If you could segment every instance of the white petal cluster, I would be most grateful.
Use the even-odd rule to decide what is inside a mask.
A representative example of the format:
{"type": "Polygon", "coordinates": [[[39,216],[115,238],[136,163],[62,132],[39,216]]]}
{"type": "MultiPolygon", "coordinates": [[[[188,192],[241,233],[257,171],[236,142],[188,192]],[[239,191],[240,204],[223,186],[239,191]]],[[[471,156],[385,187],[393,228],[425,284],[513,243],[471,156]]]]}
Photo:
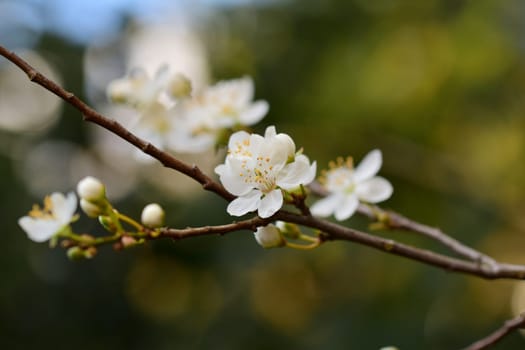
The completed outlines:
{"type": "Polygon", "coordinates": [[[149,77],[143,70],[135,70],[129,76],[113,81],[108,87],[108,95],[113,102],[126,104],[136,109],[140,113],[140,118],[131,129],[135,133],[161,148],[183,153],[198,153],[203,152],[214,147],[223,130],[232,128],[252,125],[258,122],[267,114],[269,107],[266,101],[253,101],[254,95],[254,85],[252,79],[248,77],[226,81],[222,81],[192,94],[190,81],[179,73],[170,73],[166,66],[162,66],[153,78],[149,77]]]}
{"type": "Polygon", "coordinates": [[[259,216],[263,218],[270,217],[283,206],[283,190],[291,191],[302,185],[306,185],[314,180],[316,172],[316,163],[311,164],[308,158],[304,155],[295,153],[295,145],[291,137],[283,133],[277,134],[274,126],[270,126],[266,130],[264,137],[256,134],[252,134],[242,131],[237,132],[231,135],[228,146],[228,153],[224,163],[216,167],[215,171],[220,177],[220,181],[228,191],[238,197],[228,205],[227,212],[233,216],[241,216],[249,212],[257,210],[259,216]]]}
{"type": "Polygon", "coordinates": [[[19,219],[18,223],[27,234],[30,239],[36,242],[43,242],[48,240],[65,226],[67,226],[73,219],[77,206],[77,198],[73,192],[69,193],[66,198],[62,193],[57,192],[45,197],[44,202],[44,207],[40,209],[39,205],[35,205],[28,215],[19,219]]]}
{"type": "Polygon", "coordinates": [[[351,164],[343,164],[342,162],[325,173],[322,183],[325,189],[329,194],[324,198],[318,201],[310,208],[313,215],[322,217],[326,217],[333,214],[337,220],[341,221],[346,219],[353,215],[357,208],[360,202],[373,203],[377,203],[387,199],[393,194],[393,188],[389,181],[376,175],[382,164],[382,153],[378,150],[374,150],[367,154],[360,164],[354,169],[351,164]]]}
{"type": "Polygon", "coordinates": [[[125,77],[112,81],[107,88],[107,94],[111,101],[118,103],[124,103],[139,108],[148,108],[159,102],[161,96],[169,86],[172,78],[170,74],[167,66],[161,66],[153,78],[148,75],[146,71],[140,68],[134,69],[125,77]]]}

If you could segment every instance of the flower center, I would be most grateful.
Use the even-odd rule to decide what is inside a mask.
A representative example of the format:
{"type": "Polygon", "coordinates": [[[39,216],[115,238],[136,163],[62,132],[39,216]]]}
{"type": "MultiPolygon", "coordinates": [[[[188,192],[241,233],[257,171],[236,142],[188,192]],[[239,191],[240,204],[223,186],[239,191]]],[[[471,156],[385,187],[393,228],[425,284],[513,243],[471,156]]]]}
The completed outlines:
{"type": "Polygon", "coordinates": [[[42,208],[41,209],[39,205],[35,204],[32,209],[29,213],[29,216],[37,219],[52,220],[56,219],[56,218],[53,212],[53,205],[50,196],[46,196],[44,199],[44,207],[42,208]]]}
{"type": "Polygon", "coordinates": [[[353,192],[355,189],[355,184],[353,180],[353,170],[344,167],[330,170],[326,175],[326,187],[329,191],[334,192],[344,192],[348,194],[353,192]]]}
{"type": "Polygon", "coordinates": [[[245,183],[251,183],[254,187],[259,189],[265,194],[270,192],[275,189],[276,185],[276,180],[274,172],[274,167],[271,163],[271,158],[260,156],[256,158],[256,163],[253,168],[247,165],[248,160],[244,160],[241,165],[242,169],[241,173],[238,175],[243,179],[245,183]]]}

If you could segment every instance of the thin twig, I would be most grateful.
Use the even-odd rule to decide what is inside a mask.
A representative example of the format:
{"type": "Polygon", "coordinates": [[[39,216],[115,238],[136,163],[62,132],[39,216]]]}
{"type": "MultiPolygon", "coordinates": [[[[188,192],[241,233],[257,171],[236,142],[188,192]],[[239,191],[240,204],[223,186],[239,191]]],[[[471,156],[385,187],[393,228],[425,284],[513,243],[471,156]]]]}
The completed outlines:
{"type": "Polygon", "coordinates": [[[525,313],[523,313],[511,319],[505,321],[501,327],[496,330],[486,337],[477,341],[464,349],[465,350],[479,350],[486,349],[500,341],[503,338],[510,333],[518,329],[525,327],[525,313]]]}
{"type": "Polygon", "coordinates": [[[385,210],[377,206],[370,206],[361,204],[358,208],[358,213],[368,217],[373,220],[379,220],[391,229],[399,229],[417,233],[434,240],[449,248],[453,252],[470,260],[478,263],[497,271],[498,267],[498,263],[492,258],[470,247],[465,245],[457,240],[446,234],[441,230],[415,221],[404,216],[396,212],[389,210],[385,210]]]}
{"type": "Polygon", "coordinates": [[[178,240],[192,237],[217,234],[221,235],[236,231],[245,230],[255,231],[257,227],[266,225],[271,222],[271,219],[263,219],[257,216],[250,219],[229,224],[213,226],[205,226],[201,227],[180,229],[168,228],[161,230],[159,237],[166,237],[178,240]]]}

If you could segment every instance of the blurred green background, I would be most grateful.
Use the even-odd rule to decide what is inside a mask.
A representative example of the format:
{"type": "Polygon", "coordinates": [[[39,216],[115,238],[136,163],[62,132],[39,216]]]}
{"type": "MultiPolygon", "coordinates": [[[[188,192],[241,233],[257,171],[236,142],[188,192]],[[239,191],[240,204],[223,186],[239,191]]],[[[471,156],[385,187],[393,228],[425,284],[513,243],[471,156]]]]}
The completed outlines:
{"type": "MultiPolygon", "coordinates": [[[[442,228],[456,238],[506,262],[525,264],[525,35],[525,3],[519,0],[489,1],[430,0],[226,1],[131,1],[0,0],[0,43],[23,54],[28,60],[104,113],[117,117],[124,112],[107,105],[103,89],[110,80],[121,76],[132,66],[143,65],[153,70],[164,61],[194,77],[197,86],[221,79],[253,75],[257,96],[270,102],[270,113],[256,128],[260,133],[270,124],[289,134],[322,169],[334,157],[352,155],[359,161],[370,149],[381,148],[385,160],[381,173],[394,184],[394,196],[383,205],[422,222],[442,228]]],[[[0,348],[5,349],[282,349],[376,349],[391,344],[403,349],[458,349],[489,333],[513,314],[512,305],[525,299],[514,281],[490,281],[446,272],[349,243],[331,242],[314,251],[262,250],[248,231],[176,242],[159,242],[117,253],[106,247],[93,261],[68,262],[64,251],[30,241],[15,222],[48,192],[73,190],[77,180],[88,174],[96,175],[107,184],[109,195],[121,211],[136,217],[146,203],[157,201],[166,208],[170,227],[226,223],[225,202],[153,164],[137,164],[128,145],[81,121],[79,113],[38,87],[34,87],[4,60],[0,60],[0,155],[2,239],[0,297],[0,348]]],[[[380,235],[442,252],[438,245],[405,232],[375,232],[380,235]]],[[[493,349],[523,349],[525,340],[516,332],[493,349]]],[[[189,159],[210,172],[219,160],[213,155],[189,159]]],[[[101,233],[95,222],[82,218],[75,226],[79,232],[101,233]]],[[[356,216],[344,224],[366,230],[368,222],[356,216]]]]}

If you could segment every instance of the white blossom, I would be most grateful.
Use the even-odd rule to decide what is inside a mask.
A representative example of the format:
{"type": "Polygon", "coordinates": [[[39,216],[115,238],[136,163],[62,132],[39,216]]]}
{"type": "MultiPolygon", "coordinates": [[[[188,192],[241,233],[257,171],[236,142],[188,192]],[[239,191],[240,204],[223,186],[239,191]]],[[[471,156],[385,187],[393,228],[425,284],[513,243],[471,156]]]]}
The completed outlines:
{"type": "Polygon", "coordinates": [[[231,127],[237,124],[242,125],[252,125],[258,122],[267,114],[269,107],[267,102],[262,100],[252,101],[254,96],[254,87],[253,80],[249,77],[242,77],[244,78],[221,81],[216,84],[205,89],[196,95],[193,99],[186,101],[189,114],[200,116],[205,115],[209,116],[208,121],[213,128],[226,128],[231,127]]]}
{"type": "Polygon", "coordinates": [[[240,131],[231,135],[228,146],[228,154],[224,163],[215,168],[215,172],[220,176],[220,180],[227,190],[238,197],[229,204],[227,208],[228,213],[233,216],[241,216],[249,212],[257,210],[260,217],[265,218],[270,217],[283,206],[283,197],[282,190],[292,191],[302,185],[306,185],[313,181],[316,171],[316,163],[311,164],[308,158],[304,155],[295,153],[295,145],[291,137],[283,133],[277,134],[274,125],[266,128],[265,137],[255,134],[250,134],[244,131],[240,131]]]}
{"type": "Polygon", "coordinates": [[[254,93],[254,85],[252,79],[248,77],[237,79],[221,81],[212,86],[206,87],[192,94],[191,83],[186,77],[179,73],[173,74],[169,72],[167,66],[162,66],[153,78],[149,77],[144,70],[136,69],[127,76],[112,82],[108,87],[108,95],[113,102],[126,104],[135,108],[140,116],[132,125],[127,125],[131,131],[160,148],[182,153],[200,153],[213,148],[224,134],[224,130],[253,125],[258,122],[267,114],[269,107],[267,102],[262,100],[253,101],[254,93]]]}
{"type": "Polygon", "coordinates": [[[326,172],[321,182],[328,193],[326,197],[316,202],[311,208],[311,214],[322,217],[326,217],[334,214],[335,218],[340,221],[348,218],[353,215],[358,206],[360,201],[368,203],[377,203],[387,199],[393,194],[393,188],[389,181],[376,175],[382,164],[382,153],[378,150],[374,150],[367,154],[360,164],[354,169],[350,160],[345,163],[341,161],[326,172]]]}
{"type": "Polygon", "coordinates": [[[40,208],[38,205],[34,205],[28,215],[19,219],[18,223],[27,234],[30,239],[36,242],[43,242],[48,240],[73,220],[77,206],[77,199],[74,193],[70,192],[66,197],[61,193],[57,192],[45,197],[44,202],[44,207],[40,208]]]}
{"type": "Polygon", "coordinates": [[[191,98],[181,100],[173,109],[175,125],[170,135],[169,145],[177,152],[201,152],[211,148],[215,145],[223,130],[239,126],[248,126],[257,123],[267,114],[269,107],[267,102],[262,100],[253,101],[254,89],[252,78],[247,77],[239,79],[221,81],[214,85],[204,89],[191,98]]]}
{"type": "Polygon", "coordinates": [[[112,81],[107,88],[107,93],[110,100],[117,103],[122,103],[137,107],[145,107],[153,104],[159,101],[160,96],[169,88],[171,81],[171,77],[167,66],[161,66],[152,79],[142,68],[136,68],[130,71],[128,75],[122,78],[112,81]]]}
{"type": "Polygon", "coordinates": [[[264,248],[271,248],[283,246],[285,242],[281,235],[279,228],[272,224],[262,227],[258,227],[254,235],[256,240],[258,244],[264,248]]]}

